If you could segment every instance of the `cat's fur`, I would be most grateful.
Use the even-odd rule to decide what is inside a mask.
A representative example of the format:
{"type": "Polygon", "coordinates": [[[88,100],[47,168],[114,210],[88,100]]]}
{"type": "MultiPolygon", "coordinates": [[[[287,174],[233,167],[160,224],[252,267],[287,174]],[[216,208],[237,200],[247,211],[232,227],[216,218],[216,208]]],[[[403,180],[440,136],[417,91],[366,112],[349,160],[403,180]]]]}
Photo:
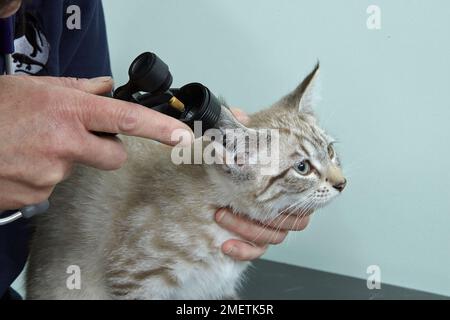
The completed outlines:
{"type": "Polygon", "coordinates": [[[171,148],[146,139],[123,137],[130,157],[124,167],[117,171],[107,172],[79,166],[68,180],[58,185],[51,198],[51,210],[37,219],[29,263],[27,287],[28,299],[217,299],[234,297],[248,263],[234,260],[221,252],[221,243],[236,236],[221,228],[214,220],[214,212],[220,207],[229,207],[256,220],[269,221],[290,206],[299,214],[299,209],[316,208],[326,204],[339,193],[332,185],[344,180],[337,155],[330,156],[329,145],[332,141],[317,124],[311,108],[312,85],[317,75],[317,66],[297,88],[270,108],[252,115],[247,127],[243,127],[224,106],[219,124],[222,129],[237,127],[252,130],[259,128],[274,128],[280,130],[280,164],[276,173],[270,176],[259,175],[257,165],[175,165],[170,161],[171,148]],[[69,290],[66,284],[72,264],[81,269],[81,289],[69,290]],[[308,158],[314,168],[309,175],[301,175],[294,167],[301,158],[308,158]]]}

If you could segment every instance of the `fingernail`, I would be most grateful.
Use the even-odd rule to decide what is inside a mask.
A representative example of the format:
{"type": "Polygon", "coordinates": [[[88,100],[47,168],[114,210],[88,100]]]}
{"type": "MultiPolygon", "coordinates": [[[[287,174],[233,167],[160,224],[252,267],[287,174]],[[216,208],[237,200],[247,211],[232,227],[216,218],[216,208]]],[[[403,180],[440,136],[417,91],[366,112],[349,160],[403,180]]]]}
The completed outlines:
{"type": "Polygon", "coordinates": [[[235,246],[231,246],[229,249],[224,252],[226,255],[231,255],[231,254],[235,248],[235,246]]]}
{"type": "Polygon", "coordinates": [[[224,217],[226,214],[227,213],[225,209],[220,209],[216,215],[216,220],[217,222],[221,222],[224,217]]]}
{"type": "Polygon", "coordinates": [[[108,76],[102,76],[100,77],[92,78],[89,80],[95,83],[99,83],[108,82],[112,81],[112,77],[108,76]]]}

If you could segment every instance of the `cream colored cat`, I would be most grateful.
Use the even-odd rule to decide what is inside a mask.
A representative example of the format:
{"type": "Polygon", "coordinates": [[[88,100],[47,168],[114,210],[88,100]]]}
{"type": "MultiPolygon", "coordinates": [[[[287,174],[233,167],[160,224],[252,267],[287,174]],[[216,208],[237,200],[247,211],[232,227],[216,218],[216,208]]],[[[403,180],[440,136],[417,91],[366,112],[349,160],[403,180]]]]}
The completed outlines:
{"type": "Polygon", "coordinates": [[[240,124],[224,105],[218,127],[222,129],[240,128],[249,132],[264,128],[279,129],[279,165],[272,175],[262,175],[259,166],[250,164],[176,165],[171,162],[171,148],[153,141],[137,138],[121,137],[128,149],[129,159],[122,169],[110,172],[79,166],[68,180],[58,185],[50,200],[52,204],[50,211],[37,218],[28,269],[27,294],[30,299],[217,299],[234,297],[248,263],[234,260],[221,252],[221,243],[236,236],[218,226],[213,217],[217,207],[229,207],[256,220],[266,222],[276,218],[284,209],[300,216],[303,209],[320,207],[328,203],[342,191],[346,182],[342,174],[338,158],[332,147],[333,140],[319,127],[312,112],[311,100],[313,83],[318,72],[318,65],[294,91],[270,108],[251,115],[247,128],[240,124]],[[72,289],[66,285],[71,265],[81,270],[81,289],[72,289]]]}

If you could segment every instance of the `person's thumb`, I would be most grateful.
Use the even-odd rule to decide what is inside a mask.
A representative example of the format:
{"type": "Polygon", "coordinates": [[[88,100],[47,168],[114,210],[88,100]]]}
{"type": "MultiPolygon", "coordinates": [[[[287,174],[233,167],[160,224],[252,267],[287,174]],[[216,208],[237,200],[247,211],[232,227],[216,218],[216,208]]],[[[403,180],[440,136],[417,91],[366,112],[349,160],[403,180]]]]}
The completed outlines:
{"type": "Polygon", "coordinates": [[[111,92],[114,83],[112,78],[108,76],[92,78],[90,79],[83,78],[61,77],[32,77],[38,82],[53,85],[76,89],[87,93],[96,94],[102,94],[106,93],[111,92]]]}

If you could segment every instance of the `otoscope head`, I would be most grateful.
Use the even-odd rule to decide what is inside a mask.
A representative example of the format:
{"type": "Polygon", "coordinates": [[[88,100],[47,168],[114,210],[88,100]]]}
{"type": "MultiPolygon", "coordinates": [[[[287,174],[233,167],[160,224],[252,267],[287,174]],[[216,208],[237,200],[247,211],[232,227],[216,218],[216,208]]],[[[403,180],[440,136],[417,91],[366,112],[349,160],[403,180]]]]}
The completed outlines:
{"type": "Polygon", "coordinates": [[[218,120],[221,112],[221,103],[207,87],[199,83],[190,83],[180,88],[174,95],[185,104],[185,111],[181,114],[180,119],[182,121],[192,128],[194,128],[194,121],[202,121],[202,133],[207,130],[214,127],[218,120]]]}

